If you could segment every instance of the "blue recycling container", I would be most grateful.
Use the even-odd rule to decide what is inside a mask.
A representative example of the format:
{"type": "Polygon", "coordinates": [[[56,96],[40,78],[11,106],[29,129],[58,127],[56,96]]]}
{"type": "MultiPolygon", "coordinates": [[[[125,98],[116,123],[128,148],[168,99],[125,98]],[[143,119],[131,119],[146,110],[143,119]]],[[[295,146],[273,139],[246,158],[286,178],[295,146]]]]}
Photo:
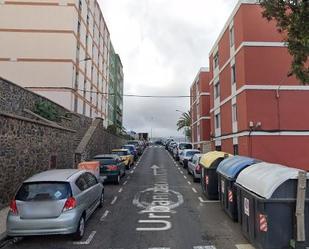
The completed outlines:
{"type": "MultiPolygon", "coordinates": [[[[296,216],[295,216],[297,192],[299,169],[292,168],[281,165],[262,162],[248,167],[242,171],[237,178],[235,185],[237,189],[238,217],[242,232],[247,239],[254,245],[256,249],[288,249],[296,240],[296,216]]],[[[309,192],[307,189],[305,203],[305,231],[306,241],[301,243],[303,248],[309,247],[309,192]]],[[[309,175],[307,172],[307,181],[306,186],[309,190],[309,175]]]]}
{"type": "Polygon", "coordinates": [[[219,164],[217,169],[218,179],[218,187],[221,206],[224,211],[228,214],[233,221],[238,221],[237,198],[237,191],[234,185],[237,177],[242,170],[250,166],[259,162],[259,160],[252,158],[240,156],[233,156],[235,157],[230,157],[226,159],[219,164]]]}

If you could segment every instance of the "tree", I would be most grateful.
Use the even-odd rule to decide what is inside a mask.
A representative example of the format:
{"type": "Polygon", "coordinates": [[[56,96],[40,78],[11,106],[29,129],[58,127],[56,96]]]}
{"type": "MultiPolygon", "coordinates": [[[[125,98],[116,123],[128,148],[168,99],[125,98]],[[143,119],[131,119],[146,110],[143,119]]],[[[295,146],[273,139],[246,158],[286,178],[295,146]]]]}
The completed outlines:
{"type": "Polygon", "coordinates": [[[264,8],[263,15],[268,21],[274,20],[278,23],[276,25],[279,32],[285,34],[284,40],[287,44],[289,52],[293,57],[291,68],[291,73],[295,75],[303,84],[309,84],[309,37],[309,0],[259,0],[260,4],[264,8]]]}
{"type": "Polygon", "coordinates": [[[182,114],[177,122],[177,129],[178,131],[184,129],[185,135],[186,137],[191,138],[191,115],[190,111],[182,113],[182,114]]]}

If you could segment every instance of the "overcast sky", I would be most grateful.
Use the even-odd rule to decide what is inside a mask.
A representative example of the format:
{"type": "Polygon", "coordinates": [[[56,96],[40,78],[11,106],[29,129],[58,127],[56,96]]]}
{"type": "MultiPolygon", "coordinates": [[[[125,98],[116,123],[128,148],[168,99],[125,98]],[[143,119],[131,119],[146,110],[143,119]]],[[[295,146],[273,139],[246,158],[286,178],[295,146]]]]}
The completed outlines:
{"type": "MultiPolygon", "coordinates": [[[[120,55],[124,68],[124,94],[156,95],[189,95],[189,89],[200,67],[208,67],[209,63],[208,58],[209,52],[238,0],[99,0],[111,35],[112,42],[116,51],[120,55]]],[[[152,128],[154,137],[165,136],[178,136],[183,134],[176,129],[176,123],[180,115],[176,110],[185,111],[189,110],[189,98],[175,99],[153,99],[124,97],[124,126],[129,130],[133,130],[137,132],[150,132],[152,128]]]]}

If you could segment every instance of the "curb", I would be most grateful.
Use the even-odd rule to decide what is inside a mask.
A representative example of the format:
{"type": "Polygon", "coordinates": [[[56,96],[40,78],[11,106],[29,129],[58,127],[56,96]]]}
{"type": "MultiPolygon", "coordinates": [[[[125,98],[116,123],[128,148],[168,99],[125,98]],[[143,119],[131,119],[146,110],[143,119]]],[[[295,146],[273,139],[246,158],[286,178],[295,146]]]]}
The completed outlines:
{"type": "Polygon", "coordinates": [[[1,249],[4,245],[5,246],[7,239],[8,241],[8,237],[5,231],[4,233],[0,234],[0,247],[1,249]]]}

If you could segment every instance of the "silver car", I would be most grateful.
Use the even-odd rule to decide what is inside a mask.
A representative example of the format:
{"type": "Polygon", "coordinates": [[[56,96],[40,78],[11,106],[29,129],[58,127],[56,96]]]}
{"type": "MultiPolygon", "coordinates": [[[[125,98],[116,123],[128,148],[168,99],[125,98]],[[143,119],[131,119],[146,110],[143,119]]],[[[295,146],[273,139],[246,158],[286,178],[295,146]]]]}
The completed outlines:
{"type": "Polygon", "coordinates": [[[93,174],[84,170],[68,169],[62,170],[52,170],[40,173],[23,182],[10,206],[10,210],[7,217],[7,232],[8,236],[21,236],[65,234],[72,234],[77,241],[83,237],[85,229],[85,223],[96,209],[103,206],[104,198],[104,187],[93,174]]]}
{"type": "Polygon", "coordinates": [[[196,182],[200,180],[201,176],[201,166],[199,164],[202,154],[195,154],[188,162],[188,168],[187,166],[188,174],[192,174],[194,182],[196,182]]]}
{"type": "Polygon", "coordinates": [[[199,151],[201,150],[191,149],[184,149],[186,150],[182,150],[179,155],[179,163],[185,168],[189,167],[188,166],[188,162],[190,158],[191,159],[193,155],[202,153],[199,151]]]}

